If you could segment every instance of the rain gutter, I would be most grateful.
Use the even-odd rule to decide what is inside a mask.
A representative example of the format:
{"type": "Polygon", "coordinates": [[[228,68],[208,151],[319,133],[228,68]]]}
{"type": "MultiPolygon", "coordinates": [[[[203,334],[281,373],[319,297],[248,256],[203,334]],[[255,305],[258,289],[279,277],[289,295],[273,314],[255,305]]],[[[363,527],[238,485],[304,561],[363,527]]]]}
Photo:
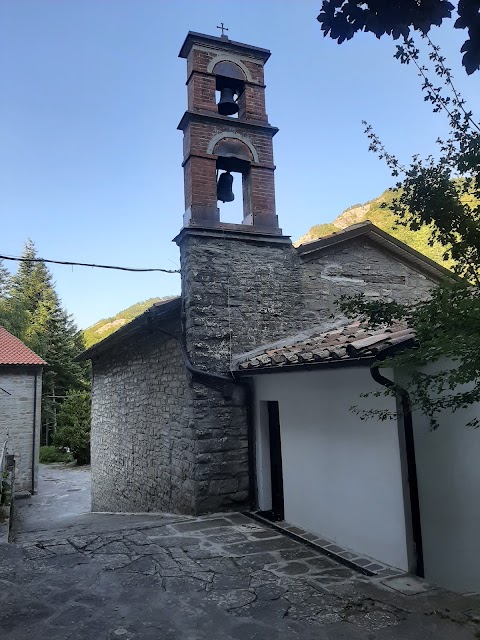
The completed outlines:
{"type": "MultiPolygon", "coordinates": [[[[407,477],[409,489],[412,535],[415,553],[415,574],[421,577],[425,577],[424,570],[423,542],[422,538],[420,504],[418,487],[418,483],[413,426],[413,422],[410,398],[407,390],[388,378],[381,374],[379,370],[381,363],[377,361],[370,369],[372,377],[379,384],[387,388],[393,389],[398,400],[401,406],[401,420],[404,433],[407,470],[407,477]]],[[[382,360],[386,357],[387,353],[382,355],[382,360]]],[[[391,351],[387,354],[390,355],[391,351]]]]}
{"type": "MultiPolygon", "coordinates": [[[[231,399],[235,385],[244,387],[245,393],[246,415],[247,427],[247,439],[248,447],[247,451],[248,461],[249,485],[249,502],[252,507],[256,496],[255,481],[254,429],[254,390],[252,380],[236,380],[233,375],[229,376],[224,375],[199,369],[193,365],[183,340],[177,335],[169,331],[158,326],[154,327],[151,326],[152,331],[159,332],[176,341],[181,350],[185,366],[194,381],[221,392],[226,399],[231,399]]],[[[150,324],[150,320],[147,315],[147,324],[150,324]]]]}
{"type": "Polygon", "coordinates": [[[37,368],[35,368],[34,379],[34,389],[33,412],[32,447],[32,456],[31,479],[31,495],[34,495],[35,489],[35,459],[36,437],[36,429],[37,407],[37,394],[38,372],[37,368]]]}

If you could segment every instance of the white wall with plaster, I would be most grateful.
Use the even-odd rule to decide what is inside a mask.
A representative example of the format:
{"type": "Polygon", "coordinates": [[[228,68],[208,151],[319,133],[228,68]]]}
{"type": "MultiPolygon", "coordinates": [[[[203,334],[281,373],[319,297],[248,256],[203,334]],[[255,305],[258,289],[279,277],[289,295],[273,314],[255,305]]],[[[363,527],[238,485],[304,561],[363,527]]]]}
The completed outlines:
{"type": "MultiPolygon", "coordinates": [[[[430,431],[428,419],[418,411],[414,412],[413,419],[425,571],[426,578],[445,587],[461,591],[480,591],[480,429],[467,428],[466,423],[472,418],[480,415],[480,404],[452,413],[444,412],[439,421],[441,426],[435,431],[430,431]]],[[[434,372],[449,364],[445,362],[429,368],[427,372],[434,372]]]]}
{"type": "MultiPolygon", "coordinates": [[[[407,533],[398,427],[395,419],[382,422],[372,419],[362,421],[349,408],[355,404],[368,408],[373,400],[360,398],[360,394],[383,389],[372,378],[367,367],[348,368],[260,375],[254,376],[256,404],[256,440],[258,500],[260,509],[269,509],[271,496],[268,433],[265,401],[279,401],[285,508],[285,520],[336,542],[340,545],[402,569],[408,570],[407,533]]],[[[395,410],[395,400],[390,397],[375,398],[375,407],[395,410]]],[[[393,372],[385,369],[384,374],[391,377],[393,372]]]]}

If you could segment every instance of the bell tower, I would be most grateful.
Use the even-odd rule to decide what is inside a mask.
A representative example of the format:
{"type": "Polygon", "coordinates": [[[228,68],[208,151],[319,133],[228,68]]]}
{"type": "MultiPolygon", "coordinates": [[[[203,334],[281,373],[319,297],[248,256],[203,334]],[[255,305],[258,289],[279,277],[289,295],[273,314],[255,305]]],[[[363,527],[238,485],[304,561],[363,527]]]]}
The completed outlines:
{"type": "MultiPolygon", "coordinates": [[[[229,376],[236,355],[295,332],[302,316],[303,302],[298,258],[290,238],[282,235],[275,209],[273,149],[272,139],[278,130],[269,124],[265,108],[264,66],[270,55],[269,50],[231,41],[225,36],[218,37],[189,32],[179,54],[187,61],[187,81],[188,107],[178,127],[183,131],[185,202],[183,228],[174,240],[180,248],[182,291],[182,326],[186,348],[192,365],[205,372],[229,376]],[[243,215],[234,224],[222,220],[222,211],[232,198],[231,180],[241,180],[243,215]]],[[[188,480],[194,513],[246,508],[251,500],[253,445],[249,430],[248,405],[242,387],[235,385],[231,395],[192,378],[188,415],[188,428],[181,432],[188,439],[184,456],[190,466],[188,480]]]]}
{"type": "Polygon", "coordinates": [[[183,159],[185,194],[184,227],[196,227],[225,229],[281,235],[275,209],[273,137],[279,130],[269,124],[265,106],[264,66],[270,56],[269,50],[232,41],[225,35],[218,37],[189,32],[178,55],[187,60],[187,82],[188,108],[177,127],[184,133],[183,159]],[[222,222],[219,202],[227,203],[233,201],[232,180],[242,180],[243,217],[236,225],[222,222]]]}

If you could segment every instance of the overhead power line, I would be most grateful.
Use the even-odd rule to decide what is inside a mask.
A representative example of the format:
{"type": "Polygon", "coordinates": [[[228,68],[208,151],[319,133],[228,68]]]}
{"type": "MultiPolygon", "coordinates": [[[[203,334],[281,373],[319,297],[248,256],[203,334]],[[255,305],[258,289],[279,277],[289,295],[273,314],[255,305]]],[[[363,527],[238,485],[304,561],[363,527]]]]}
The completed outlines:
{"type": "Polygon", "coordinates": [[[97,268],[117,270],[132,272],[159,272],[175,274],[176,273],[180,273],[180,270],[171,270],[159,268],[138,268],[118,266],[96,264],[65,261],[52,260],[40,258],[32,258],[16,257],[0,255],[0,259],[24,262],[39,262],[71,266],[79,266],[97,268]]]}

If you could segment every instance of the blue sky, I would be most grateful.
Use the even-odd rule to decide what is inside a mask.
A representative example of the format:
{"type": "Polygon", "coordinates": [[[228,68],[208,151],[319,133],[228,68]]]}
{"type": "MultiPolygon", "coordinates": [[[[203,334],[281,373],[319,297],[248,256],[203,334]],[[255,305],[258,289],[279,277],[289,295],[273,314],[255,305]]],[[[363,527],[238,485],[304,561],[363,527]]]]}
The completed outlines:
{"type": "MultiPolygon", "coordinates": [[[[178,268],[178,248],[170,241],[180,230],[183,212],[182,134],[175,129],[186,107],[185,61],[176,57],[188,30],[217,35],[216,24],[226,23],[231,39],[271,49],[272,56],[266,67],[267,109],[271,123],[281,129],[275,140],[277,212],[284,232],[295,239],[315,224],[331,220],[345,208],[379,195],[392,181],[384,165],[369,152],[361,123],[363,118],[372,123],[388,147],[406,161],[412,154],[433,152],[435,138],[445,132],[443,118],[434,116],[421,97],[416,72],[393,61],[393,42],[364,34],[341,46],[323,37],[316,19],[321,0],[244,0],[238,3],[212,0],[1,0],[0,9],[0,254],[19,255],[28,236],[33,239],[42,258],[144,267],[178,268]]],[[[179,276],[162,274],[137,274],[55,266],[51,268],[62,302],[82,328],[142,299],[179,293],[179,276]]],[[[460,66],[459,50],[463,34],[446,27],[431,33],[444,48],[463,94],[473,106],[478,95],[480,73],[468,78],[460,66]]]]}

